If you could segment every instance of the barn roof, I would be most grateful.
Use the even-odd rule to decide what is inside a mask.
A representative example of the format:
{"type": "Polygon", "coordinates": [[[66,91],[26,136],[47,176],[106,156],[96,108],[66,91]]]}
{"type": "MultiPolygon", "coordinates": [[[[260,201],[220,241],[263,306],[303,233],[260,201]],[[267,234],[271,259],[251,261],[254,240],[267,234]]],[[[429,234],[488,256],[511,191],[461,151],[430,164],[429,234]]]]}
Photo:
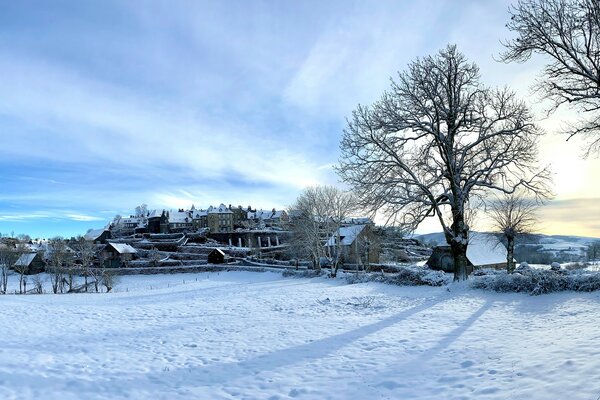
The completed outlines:
{"type": "Polygon", "coordinates": [[[209,254],[217,253],[221,255],[225,256],[225,253],[221,250],[222,249],[216,248],[212,250],[209,254]]]}
{"type": "Polygon", "coordinates": [[[494,235],[474,232],[470,236],[467,251],[467,257],[474,266],[479,266],[506,263],[507,258],[507,249],[494,235]]]}
{"type": "Polygon", "coordinates": [[[108,245],[112,247],[120,254],[136,254],[137,250],[130,245],[129,244],[121,243],[109,243],[108,245]]]}
{"type": "Polygon", "coordinates": [[[99,238],[106,230],[105,228],[101,228],[99,229],[91,230],[84,235],[84,239],[86,240],[93,241],[99,238]]]}
{"type": "Polygon", "coordinates": [[[23,253],[15,263],[16,266],[29,266],[34,259],[36,257],[37,253],[23,253]]]}
{"type": "MultiPolygon", "coordinates": [[[[507,255],[506,247],[492,234],[488,234],[475,232],[470,232],[466,256],[471,265],[477,267],[504,264],[506,263],[507,255]]],[[[451,252],[450,246],[446,245],[441,246],[436,246],[430,260],[432,260],[436,252],[444,252],[450,254],[451,252]]]]}
{"type": "Polygon", "coordinates": [[[327,241],[326,246],[336,246],[336,239],[338,236],[339,231],[339,236],[341,240],[341,244],[347,246],[353,244],[357,237],[358,237],[365,227],[365,225],[351,225],[353,226],[342,227],[337,230],[327,241]]]}

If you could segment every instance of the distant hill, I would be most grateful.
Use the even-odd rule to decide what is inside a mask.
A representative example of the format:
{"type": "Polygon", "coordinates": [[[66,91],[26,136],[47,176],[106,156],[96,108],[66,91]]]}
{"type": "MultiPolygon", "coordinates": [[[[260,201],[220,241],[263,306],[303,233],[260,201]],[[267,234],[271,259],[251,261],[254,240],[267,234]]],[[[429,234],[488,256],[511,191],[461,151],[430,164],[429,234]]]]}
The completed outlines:
{"type": "MultiPolygon", "coordinates": [[[[562,262],[573,261],[580,261],[585,259],[585,253],[589,245],[600,238],[587,237],[567,235],[555,235],[531,234],[517,240],[515,252],[515,258],[518,260],[526,260],[531,263],[548,263],[554,261],[562,262]]],[[[432,246],[441,245],[445,245],[445,239],[442,232],[425,234],[413,236],[423,243],[432,246]]]]}

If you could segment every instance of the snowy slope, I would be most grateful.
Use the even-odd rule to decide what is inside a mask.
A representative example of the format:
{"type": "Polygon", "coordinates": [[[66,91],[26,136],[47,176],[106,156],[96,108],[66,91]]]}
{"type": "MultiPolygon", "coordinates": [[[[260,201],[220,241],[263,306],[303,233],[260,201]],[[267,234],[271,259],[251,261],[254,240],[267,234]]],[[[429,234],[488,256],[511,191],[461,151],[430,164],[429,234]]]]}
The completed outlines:
{"type": "Polygon", "coordinates": [[[534,297],[513,294],[499,295],[460,288],[394,287],[374,283],[350,285],[331,279],[285,279],[274,273],[230,273],[123,277],[115,294],[0,296],[0,398],[5,399],[151,399],[386,399],[596,399],[600,394],[597,372],[600,368],[600,294],[558,294],[534,297]]]}
{"type": "MultiPolygon", "coordinates": [[[[600,239],[590,237],[555,235],[532,234],[525,237],[518,238],[516,242],[517,246],[528,246],[538,252],[548,253],[551,257],[561,261],[566,261],[570,259],[582,257],[587,248],[592,242],[600,239]]],[[[438,245],[445,245],[445,239],[442,232],[433,233],[418,235],[414,237],[424,243],[435,243],[438,245]]]]}

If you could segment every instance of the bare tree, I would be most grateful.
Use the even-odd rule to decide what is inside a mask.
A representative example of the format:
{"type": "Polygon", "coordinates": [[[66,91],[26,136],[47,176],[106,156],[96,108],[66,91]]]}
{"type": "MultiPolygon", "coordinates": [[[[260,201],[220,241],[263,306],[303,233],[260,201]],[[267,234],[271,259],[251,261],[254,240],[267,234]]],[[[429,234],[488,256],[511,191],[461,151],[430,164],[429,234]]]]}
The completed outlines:
{"type": "Polygon", "coordinates": [[[595,262],[600,260],[600,240],[596,240],[589,244],[589,245],[586,252],[586,257],[588,261],[590,261],[595,262]]]}
{"type": "Polygon", "coordinates": [[[7,292],[9,270],[14,268],[15,264],[19,260],[20,254],[14,249],[10,248],[7,246],[2,246],[0,249],[0,294],[6,294],[7,292]]]}
{"type": "Polygon", "coordinates": [[[533,233],[538,221],[536,214],[539,204],[536,200],[526,198],[523,194],[512,193],[512,194],[504,195],[492,202],[490,209],[490,214],[493,224],[494,229],[499,232],[506,241],[507,245],[507,270],[510,274],[515,269],[514,256],[515,239],[523,235],[533,233]]]}
{"type": "Polygon", "coordinates": [[[14,250],[18,258],[14,265],[14,269],[19,275],[19,293],[22,294],[26,292],[26,283],[25,276],[29,271],[29,265],[25,259],[21,259],[21,256],[26,253],[26,249],[23,244],[18,244],[14,250]]]}
{"type": "Polygon", "coordinates": [[[43,282],[42,278],[38,275],[37,275],[33,277],[34,293],[39,294],[43,294],[43,282]]]}
{"type": "Polygon", "coordinates": [[[150,261],[153,267],[157,267],[162,257],[158,250],[153,246],[147,253],[147,257],[150,261]]]}
{"type": "Polygon", "coordinates": [[[586,120],[568,127],[569,138],[575,135],[582,135],[590,139],[586,154],[600,151],[600,2],[596,0],[520,0],[510,10],[511,18],[507,25],[508,29],[517,34],[516,38],[505,43],[507,51],[501,55],[505,62],[523,62],[529,59],[533,53],[544,55],[550,59],[535,87],[540,95],[553,101],[550,113],[564,104],[570,104],[578,111],[582,111],[590,116],[586,120]]]}
{"type": "Polygon", "coordinates": [[[135,215],[138,217],[146,217],[147,215],[148,209],[147,211],[147,206],[146,204],[142,204],[140,205],[135,207],[135,215]]]}
{"type": "Polygon", "coordinates": [[[332,263],[332,275],[335,276],[341,260],[340,256],[341,251],[333,252],[326,252],[325,245],[328,238],[338,232],[338,239],[336,243],[341,247],[341,240],[339,240],[339,229],[343,221],[356,210],[356,200],[353,195],[332,186],[313,186],[305,189],[300,195],[291,209],[300,214],[291,224],[292,234],[290,245],[293,253],[298,257],[311,259],[315,268],[320,269],[320,260],[324,257],[329,258],[332,263]]]}
{"type": "Polygon", "coordinates": [[[64,290],[64,286],[65,282],[64,275],[66,269],[70,263],[70,259],[71,255],[68,252],[66,243],[60,236],[49,240],[50,261],[51,271],[51,281],[53,293],[62,293],[64,290]]]}
{"type": "Polygon", "coordinates": [[[469,228],[466,217],[472,204],[484,198],[488,191],[511,193],[520,187],[540,197],[547,193],[548,170],[537,168],[537,138],[540,133],[528,108],[507,89],[500,90],[487,88],[481,84],[478,67],[470,62],[452,45],[435,54],[410,63],[407,71],[400,73],[379,101],[370,106],[359,105],[348,121],[341,144],[342,154],[338,174],[352,187],[360,200],[360,205],[366,209],[387,216],[387,222],[412,231],[428,216],[437,216],[453,255],[456,280],[467,279],[467,252],[469,228]]]}
{"type": "Polygon", "coordinates": [[[83,237],[79,237],[74,245],[77,256],[81,262],[81,271],[84,277],[84,286],[86,293],[88,290],[88,279],[91,275],[96,249],[93,243],[84,239],[83,237]]]}
{"type": "Polygon", "coordinates": [[[109,269],[103,269],[101,278],[102,284],[106,289],[107,293],[111,292],[117,282],[118,281],[117,276],[114,271],[112,271],[109,269]]]}

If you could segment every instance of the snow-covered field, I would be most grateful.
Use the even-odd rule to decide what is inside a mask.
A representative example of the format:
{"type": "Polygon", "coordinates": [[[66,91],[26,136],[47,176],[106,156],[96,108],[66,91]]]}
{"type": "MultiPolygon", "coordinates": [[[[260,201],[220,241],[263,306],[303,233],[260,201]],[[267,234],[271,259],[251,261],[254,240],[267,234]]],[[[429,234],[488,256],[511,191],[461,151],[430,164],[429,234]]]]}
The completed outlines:
{"type": "Polygon", "coordinates": [[[487,293],[453,285],[448,288],[386,286],[374,283],[349,285],[340,280],[283,278],[277,273],[232,272],[215,274],[122,277],[114,294],[0,296],[0,399],[93,399],[97,398],[166,399],[380,399],[598,399],[600,395],[600,293],[562,293],[532,297],[527,295],[487,293]]]}

